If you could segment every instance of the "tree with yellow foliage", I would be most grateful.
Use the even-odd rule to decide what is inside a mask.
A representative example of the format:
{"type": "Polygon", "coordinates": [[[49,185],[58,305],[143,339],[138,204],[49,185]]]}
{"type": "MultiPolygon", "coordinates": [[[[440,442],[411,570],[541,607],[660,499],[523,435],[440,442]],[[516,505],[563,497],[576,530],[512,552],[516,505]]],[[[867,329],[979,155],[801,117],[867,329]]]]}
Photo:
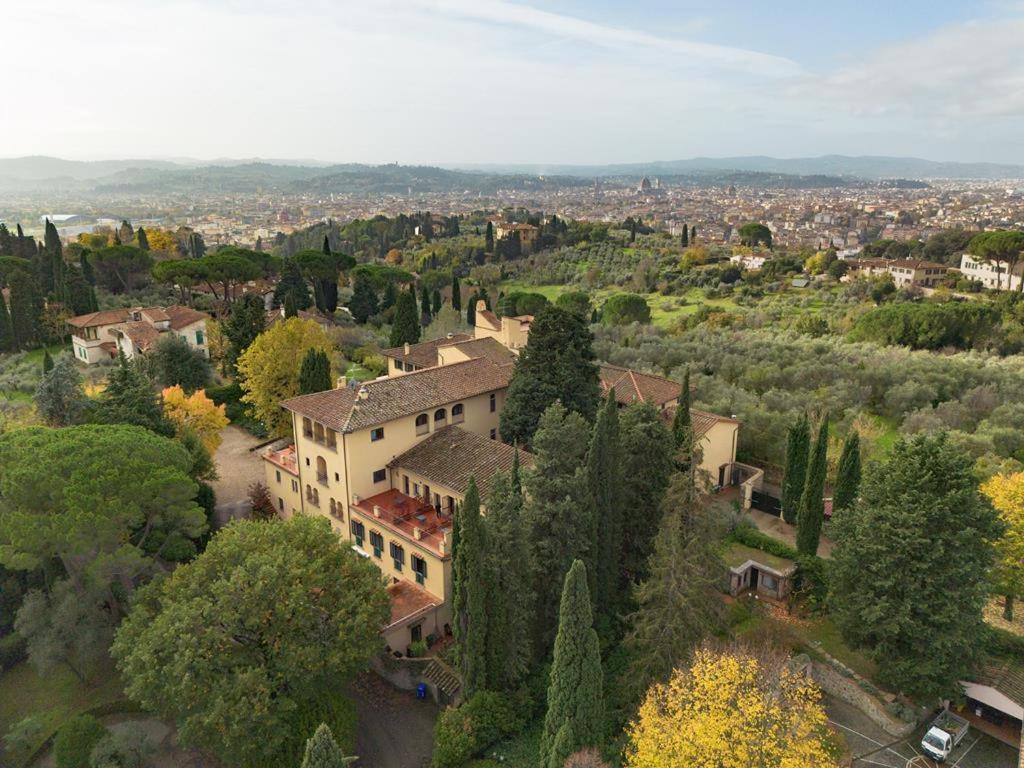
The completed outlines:
{"type": "Polygon", "coordinates": [[[717,651],[706,645],[695,652],[689,669],[677,669],[666,683],[657,683],[649,689],[635,722],[631,724],[625,764],[629,768],[797,768],[837,766],[827,747],[827,720],[816,685],[802,673],[788,668],[784,656],[737,647],[717,651]]]}
{"type": "Polygon", "coordinates": [[[156,251],[170,253],[176,253],[178,250],[178,240],[174,234],[168,230],[158,229],[147,230],[147,240],[150,251],[156,251]]]}
{"type": "Polygon", "coordinates": [[[332,346],[324,329],[314,321],[293,317],[276,323],[257,337],[238,359],[237,368],[243,393],[242,400],[252,405],[256,416],[266,425],[271,434],[282,435],[289,433],[291,428],[291,416],[280,408],[281,401],[299,395],[299,376],[303,360],[309,350],[316,349],[331,354],[332,346]]]}
{"type": "Polygon", "coordinates": [[[186,432],[192,432],[197,436],[210,455],[214,455],[222,440],[221,431],[229,422],[225,412],[225,405],[216,405],[206,394],[204,390],[197,390],[190,396],[185,394],[181,386],[176,385],[162,390],[164,414],[174,425],[176,434],[181,435],[186,432]]]}
{"type": "Polygon", "coordinates": [[[989,499],[1006,525],[1006,530],[1002,538],[996,542],[997,561],[994,573],[994,579],[997,586],[1004,594],[1004,618],[1013,622],[1014,598],[1024,595],[1024,472],[995,475],[982,485],[981,490],[989,499]]]}

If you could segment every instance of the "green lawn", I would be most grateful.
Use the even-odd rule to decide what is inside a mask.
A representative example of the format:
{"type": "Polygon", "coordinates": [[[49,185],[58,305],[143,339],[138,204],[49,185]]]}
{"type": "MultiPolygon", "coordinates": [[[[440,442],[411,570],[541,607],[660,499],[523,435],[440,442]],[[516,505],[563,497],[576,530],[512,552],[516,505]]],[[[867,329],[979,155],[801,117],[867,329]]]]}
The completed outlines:
{"type": "Polygon", "coordinates": [[[351,362],[346,370],[344,375],[350,380],[367,381],[375,378],[375,374],[371,371],[358,363],[351,362]]]}
{"type": "Polygon", "coordinates": [[[41,720],[43,728],[37,740],[40,746],[53,735],[60,726],[74,715],[105,705],[109,705],[124,699],[121,681],[113,667],[100,675],[101,682],[91,686],[85,686],[66,668],[58,667],[44,677],[40,677],[27,661],[22,663],[0,674],[0,735],[7,733],[11,726],[28,716],[36,716],[41,720]]]}

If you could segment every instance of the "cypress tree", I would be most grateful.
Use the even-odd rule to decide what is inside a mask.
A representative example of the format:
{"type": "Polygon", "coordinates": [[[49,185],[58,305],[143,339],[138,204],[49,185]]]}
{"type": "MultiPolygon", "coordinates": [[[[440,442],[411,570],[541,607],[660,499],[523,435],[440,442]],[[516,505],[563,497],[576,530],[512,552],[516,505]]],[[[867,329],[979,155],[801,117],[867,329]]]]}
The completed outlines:
{"type": "Polygon", "coordinates": [[[136,232],[137,246],[140,250],[147,251],[149,250],[148,238],[144,228],[140,226],[136,232]]]}
{"type": "Polygon", "coordinates": [[[488,221],[487,223],[485,237],[485,251],[488,253],[493,253],[495,244],[494,237],[494,230],[492,222],[488,221]]]}
{"type": "Polygon", "coordinates": [[[861,468],[859,438],[859,434],[856,430],[852,430],[845,440],[837,470],[837,480],[833,498],[833,512],[849,508],[855,502],[858,495],[861,477],[861,468]]]}
{"type": "Polygon", "coordinates": [[[463,504],[458,509],[455,522],[459,531],[459,545],[455,555],[456,564],[454,569],[457,579],[453,585],[453,631],[456,643],[464,697],[469,698],[473,693],[487,688],[487,601],[486,548],[478,491],[475,481],[471,476],[463,504]]]}
{"type": "Polygon", "coordinates": [[[41,337],[41,320],[44,304],[35,280],[25,270],[17,269],[10,274],[8,281],[10,292],[10,313],[14,344],[17,349],[26,349],[35,344],[41,337]]]}
{"type": "Polygon", "coordinates": [[[688,247],[689,243],[688,231],[687,226],[684,221],[682,229],[681,244],[684,248],[688,247]]]}
{"type": "Polygon", "coordinates": [[[283,263],[280,278],[274,293],[274,302],[276,306],[283,305],[288,295],[292,296],[294,305],[297,310],[307,310],[312,303],[308,284],[303,277],[299,266],[294,259],[286,258],[283,263]]]}
{"type": "Polygon", "coordinates": [[[380,304],[381,311],[385,311],[391,307],[394,306],[397,300],[397,290],[395,284],[389,280],[385,285],[380,304]]]}
{"type": "Polygon", "coordinates": [[[2,291],[0,291],[0,352],[10,352],[15,351],[16,347],[14,334],[12,326],[12,318],[8,311],[7,304],[2,291]]]}
{"type": "Polygon", "coordinates": [[[782,516],[785,522],[796,525],[799,505],[806,479],[810,447],[810,427],[806,414],[802,414],[799,420],[788,430],[786,460],[781,494],[782,516]]]}
{"type": "Polygon", "coordinates": [[[14,256],[14,242],[13,237],[5,224],[0,221],[0,256],[14,256]]]}
{"type": "Polygon", "coordinates": [[[529,589],[530,573],[526,532],[523,516],[523,501],[519,462],[517,453],[511,473],[498,473],[492,479],[484,525],[487,544],[488,627],[492,629],[487,634],[487,680],[492,688],[511,691],[516,689],[523,680],[528,669],[531,655],[529,630],[532,617],[532,595],[529,589]]]}
{"type": "Polygon", "coordinates": [[[300,394],[307,394],[329,390],[332,386],[330,371],[330,362],[326,352],[318,349],[309,349],[306,354],[301,365],[299,379],[299,386],[300,394]]]}
{"type": "Polygon", "coordinates": [[[296,299],[293,293],[290,292],[285,295],[284,304],[284,316],[286,319],[298,316],[297,315],[296,299]]]}
{"type": "Polygon", "coordinates": [[[436,317],[442,306],[442,298],[439,290],[435,289],[432,293],[431,298],[431,314],[436,317]]]}
{"type": "Polygon", "coordinates": [[[48,348],[44,348],[44,353],[42,363],[42,372],[44,376],[52,370],[54,366],[54,362],[49,352],[48,348]]]}
{"type": "Polygon", "coordinates": [[[63,427],[79,423],[88,408],[88,399],[83,389],[82,378],[71,358],[63,355],[58,362],[44,375],[35,392],[34,399],[39,413],[47,424],[54,427],[63,427]]]}
{"type": "Polygon", "coordinates": [[[461,312],[462,308],[461,296],[460,281],[457,275],[453,274],[452,278],[451,297],[451,302],[452,306],[457,312],[461,312]]]}
{"type": "Polygon", "coordinates": [[[329,727],[322,722],[317,728],[312,737],[307,740],[301,768],[338,768],[353,763],[357,758],[345,756],[335,740],[329,727]]]}
{"type": "Polygon", "coordinates": [[[677,406],[672,425],[672,436],[677,455],[683,464],[688,463],[693,446],[693,436],[691,411],[690,378],[690,373],[688,368],[684,373],[681,391],[677,399],[677,406]]]}
{"type": "Polygon", "coordinates": [[[690,232],[690,242],[695,244],[697,235],[697,229],[695,225],[692,225],[690,232]]]}
{"type": "Polygon", "coordinates": [[[560,605],[558,627],[547,694],[547,708],[541,737],[539,765],[543,768],[562,768],[567,757],[580,748],[596,746],[600,743],[604,712],[603,679],[597,633],[593,628],[592,614],[585,564],[580,560],[575,560],[565,579],[560,605]]]}
{"type": "Polygon", "coordinates": [[[326,255],[331,255],[332,253],[330,244],[329,237],[326,233],[323,238],[322,247],[322,252],[326,255]]]}
{"type": "Polygon", "coordinates": [[[90,286],[95,286],[96,281],[94,271],[90,260],[88,256],[88,251],[83,250],[80,256],[79,261],[83,277],[90,286]]]}
{"type": "Polygon", "coordinates": [[[127,220],[123,220],[118,231],[120,242],[125,245],[130,245],[135,238],[135,233],[131,225],[127,220]]]}
{"type": "Polygon", "coordinates": [[[824,516],[823,497],[827,468],[828,416],[826,413],[822,419],[817,438],[811,453],[806,480],[800,500],[798,516],[797,548],[802,554],[814,556],[817,552],[824,516]]]}
{"type": "Polygon", "coordinates": [[[379,308],[377,295],[370,278],[362,274],[357,274],[354,281],[353,294],[348,307],[357,323],[365,324],[371,316],[377,315],[379,308]]]}
{"type": "Polygon", "coordinates": [[[420,319],[417,314],[415,296],[411,291],[400,291],[396,303],[394,316],[388,344],[392,347],[399,347],[406,343],[414,344],[420,341],[420,319]]]}
{"type": "Polygon", "coordinates": [[[672,435],[656,408],[646,401],[630,404],[621,414],[620,423],[622,466],[622,508],[630,512],[622,533],[622,571],[632,581],[640,581],[646,574],[646,566],[661,515],[661,507],[674,467],[674,451],[672,435]]]}
{"type": "Polygon", "coordinates": [[[715,508],[699,497],[693,472],[675,472],[662,506],[662,515],[653,544],[653,551],[646,565],[648,577],[634,589],[637,610],[628,617],[629,631],[624,641],[631,660],[628,682],[631,694],[641,694],[652,680],[665,680],[674,668],[686,658],[694,643],[718,629],[721,623],[720,574],[724,570],[718,553],[722,532],[715,508]]]}
{"type": "Polygon", "coordinates": [[[479,293],[474,292],[470,297],[466,307],[466,322],[471,328],[475,326],[475,321],[476,305],[479,299],[479,293]]]}
{"type": "Polygon", "coordinates": [[[429,325],[431,318],[431,302],[429,290],[425,284],[421,288],[420,308],[421,312],[422,325],[429,325]]]}
{"type": "Polygon", "coordinates": [[[590,548],[588,556],[595,610],[607,619],[613,615],[619,588],[622,543],[623,513],[621,494],[622,486],[622,463],[617,405],[613,387],[599,412],[593,429],[587,460],[587,478],[590,494],[590,548]]]}

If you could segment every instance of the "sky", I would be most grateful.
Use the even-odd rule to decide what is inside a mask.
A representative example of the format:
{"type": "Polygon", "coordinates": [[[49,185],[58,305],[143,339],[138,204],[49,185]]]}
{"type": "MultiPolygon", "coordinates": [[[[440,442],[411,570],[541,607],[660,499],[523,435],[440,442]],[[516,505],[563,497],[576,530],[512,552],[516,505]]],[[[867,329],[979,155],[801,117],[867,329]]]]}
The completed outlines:
{"type": "Polygon", "coordinates": [[[420,164],[497,163],[595,164],[761,154],[784,157],[842,154],[905,155],[940,160],[1024,162],[1024,1],[899,0],[850,2],[637,0],[183,0],[5,0],[0,69],[6,76],[0,110],[0,158],[42,153],[71,159],[152,158],[309,158],[321,161],[420,164]]]}

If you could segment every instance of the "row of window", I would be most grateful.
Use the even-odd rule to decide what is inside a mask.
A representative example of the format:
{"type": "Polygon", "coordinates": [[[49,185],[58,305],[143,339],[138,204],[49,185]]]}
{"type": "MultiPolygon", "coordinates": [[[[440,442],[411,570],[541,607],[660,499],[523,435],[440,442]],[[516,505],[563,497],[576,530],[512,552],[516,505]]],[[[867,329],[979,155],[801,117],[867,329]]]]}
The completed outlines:
{"type": "Polygon", "coordinates": [[[307,417],[303,417],[303,433],[304,437],[311,439],[333,450],[337,450],[337,434],[334,430],[325,427],[321,424],[313,421],[307,417]]]}
{"type": "MultiPolygon", "coordinates": [[[[427,577],[427,561],[413,551],[409,558],[409,565],[417,583],[423,586],[427,577]]],[[[405,566],[405,551],[404,546],[392,540],[389,545],[388,553],[392,561],[393,569],[397,572],[402,572],[405,566]]],[[[383,556],[384,546],[384,537],[379,531],[371,530],[369,534],[369,544],[374,558],[381,560],[383,556]]],[[[363,548],[366,530],[362,522],[353,518],[350,522],[350,529],[357,547],[363,548]]]]}
{"type": "MultiPolygon", "coordinates": [[[[416,434],[421,435],[426,434],[429,430],[429,418],[428,414],[424,413],[418,415],[415,420],[416,434]]],[[[434,428],[435,430],[446,425],[448,416],[446,409],[442,408],[435,411],[433,415],[434,428]]],[[[464,405],[460,403],[452,406],[451,413],[451,422],[455,425],[464,421],[464,405]]]]}

